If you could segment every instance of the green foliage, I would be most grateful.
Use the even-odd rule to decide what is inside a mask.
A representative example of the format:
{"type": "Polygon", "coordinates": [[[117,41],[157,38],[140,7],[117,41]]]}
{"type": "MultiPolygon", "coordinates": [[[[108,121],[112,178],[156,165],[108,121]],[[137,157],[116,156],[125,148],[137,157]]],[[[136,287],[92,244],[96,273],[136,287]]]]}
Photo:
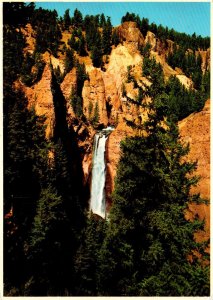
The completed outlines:
{"type": "Polygon", "coordinates": [[[72,19],[72,24],[77,28],[81,27],[83,24],[83,20],[82,13],[77,9],[75,9],[73,18],[72,19]]]}
{"type": "Polygon", "coordinates": [[[82,98],[76,94],[74,93],[73,93],[70,98],[71,105],[74,112],[77,117],[81,117],[83,113],[83,109],[82,107],[83,103],[82,102],[82,98]]]}
{"type": "Polygon", "coordinates": [[[200,90],[201,88],[201,94],[205,96],[203,97],[207,98],[205,99],[210,98],[210,71],[206,71],[203,76],[202,78],[201,85],[200,90]]]}
{"type": "Polygon", "coordinates": [[[69,9],[66,9],[64,15],[63,20],[64,24],[64,28],[67,30],[69,30],[69,28],[71,25],[71,19],[69,13],[69,9]]]}
{"type": "Polygon", "coordinates": [[[84,83],[85,80],[89,80],[89,77],[87,73],[86,72],[86,68],[84,63],[82,64],[81,64],[77,61],[76,65],[77,77],[77,95],[81,97],[82,97],[82,91],[84,83]]]}
{"type": "Polygon", "coordinates": [[[148,28],[148,30],[154,33],[159,38],[163,40],[168,39],[170,39],[180,46],[186,49],[192,49],[193,51],[198,49],[199,48],[205,50],[209,48],[210,46],[210,39],[209,37],[205,37],[197,36],[195,33],[191,35],[184,33],[180,33],[176,31],[172,28],[173,29],[168,29],[168,27],[164,27],[160,24],[158,27],[155,23],[151,23],[148,28]]]}
{"type": "MultiPolygon", "coordinates": [[[[3,3],[3,57],[4,153],[4,215],[11,210],[12,215],[4,219],[4,277],[5,295],[10,296],[91,296],[110,295],[119,296],[126,295],[149,296],[203,296],[209,294],[209,267],[201,266],[199,259],[193,257],[193,265],[186,258],[193,248],[203,253],[203,245],[196,244],[193,238],[193,232],[203,226],[197,219],[190,223],[184,219],[184,210],[191,201],[200,200],[199,195],[189,196],[190,187],[197,182],[197,178],[191,175],[195,167],[195,163],[187,163],[182,159],[189,149],[179,143],[178,129],[172,121],[183,117],[193,111],[201,109],[210,89],[210,71],[201,73],[201,57],[185,51],[185,47],[193,49],[209,47],[209,38],[204,38],[180,34],[161,25],[149,24],[148,19],[140,19],[137,15],[128,13],[121,21],[135,21],[144,35],[151,29],[162,41],[169,36],[179,45],[168,59],[175,61],[173,67],[178,66],[192,79],[198,92],[185,89],[175,77],[171,77],[165,85],[162,67],[149,57],[150,46],[146,44],[142,51],[144,57],[143,66],[143,75],[149,79],[151,86],[143,90],[139,87],[138,96],[134,103],[148,109],[148,120],[139,126],[133,124],[140,135],[125,140],[121,145],[122,151],[109,222],[98,220],[92,214],[85,225],[84,211],[86,204],[82,180],[81,160],[74,130],[67,122],[66,103],[60,88],[60,84],[65,74],[76,67],[77,77],[76,89],[72,95],[71,103],[77,118],[83,117],[82,102],[82,92],[84,81],[89,79],[84,65],[75,60],[74,49],[81,57],[90,53],[94,66],[103,67],[102,56],[110,53],[112,45],[119,45],[119,35],[117,29],[113,30],[109,17],[105,18],[104,14],[82,18],[81,12],[76,9],[71,19],[68,11],[59,19],[55,10],[35,9],[35,4],[15,3],[3,3]],[[70,43],[71,49],[64,48],[65,56],[65,73],[61,74],[59,67],[52,74],[52,87],[55,116],[54,135],[51,142],[45,139],[45,117],[35,115],[35,110],[27,108],[27,99],[22,93],[13,91],[12,86],[14,81],[19,78],[29,87],[41,78],[44,66],[41,54],[47,50],[56,56],[61,37],[61,28],[69,29],[73,25],[73,29],[70,43]],[[23,55],[25,41],[19,27],[24,25],[30,21],[36,31],[36,50],[34,54],[23,55]],[[153,101],[148,104],[143,102],[144,95],[151,97],[153,101]]],[[[89,118],[95,128],[99,122],[99,110],[98,103],[89,102],[89,118]]],[[[133,81],[138,89],[129,67],[128,80],[133,81]]],[[[110,116],[110,99],[107,103],[107,111],[110,116]]],[[[125,85],[121,94],[126,97],[125,85]]]]}
{"type": "Polygon", "coordinates": [[[151,82],[152,83],[150,88],[148,89],[147,94],[148,95],[152,97],[154,97],[162,92],[164,88],[164,76],[161,64],[156,62],[154,58],[152,58],[144,57],[143,64],[143,76],[146,76],[151,82]]]}
{"type": "Polygon", "coordinates": [[[127,21],[131,21],[136,22],[136,23],[138,27],[141,31],[145,38],[147,31],[149,31],[153,32],[156,36],[158,38],[164,41],[167,39],[170,39],[182,47],[184,47],[187,49],[197,50],[199,48],[205,50],[209,48],[210,46],[210,39],[209,37],[205,37],[197,36],[195,33],[191,35],[183,33],[180,33],[176,31],[172,28],[173,29],[168,29],[168,27],[164,27],[160,24],[161,25],[157,25],[154,23],[149,24],[149,20],[147,18],[143,18],[140,21],[140,17],[134,13],[131,13],[127,12],[125,16],[122,17],[121,22],[122,23],[127,21]]]}
{"type": "Polygon", "coordinates": [[[140,28],[141,32],[145,38],[145,35],[146,37],[147,32],[149,29],[149,20],[146,18],[142,18],[140,28]]]}
{"type": "Polygon", "coordinates": [[[203,95],[200,93],[193,90],[189,90],[185,88],[175,76],[171,76],[166,84],[166,91],[168,95],[168,99],[167,97],[165,104],[167,105],[167,115],[173,117],[177,120],[180,120],[192,113],[192,112],[199,111],[202,109],[206,100],[206,95],[207,94],[203,95]]]}
{"type": "Polygon", "coordinates": [[[98,25],[97,21],[94,16],[86,16],[85,19],[84,24],[85,22],[86,41],[87,45],[87,50],[91,51],[90,50],[94,47],[97,46],[100,50],[101,41],[101,37],[100,33],[98,29],[98,25]]]}
{"type": "Polygon", "coordinates": [[[62,74],[59,66],[56,66],[58,67],[54,69],[54,73],[56,77],[57,81],[59,84],[63,81],[64,77],[64,74],[62,74]]]}
{"type": "Polygon", "coordinates": [[[66,214],[62,198],[58,196],[56,191],[53,186],[49,186],[42,190],[38,201],[36,213],[30,237],[28,253],[28,258],[31,265],[30,279],[25,286],[25,295],[33,295],[37,296],[52,295],[57,295],[64,294],[65,290],[70,288],[70,283],[66,273],[70,273],[72,266],[71,262],[72,244],[71,239],[72,233],[69,220],[66,214]]]}
{"type": "Polygon", "coordinates": [[[118,45],[120,41],[118,33],[118,30],[115,28],[114,27],[112,34],[112,45],[118,46],[116,45],[118,45]]]}
{"type": "Polygon", "coordinates": [[[31,55],[28,53],[27,53],[22,65],[21,78],[24,83],[28,86],[30,86],[34,84],[40,80],[44,69],[45,64],[40,53],[35,53],[32,55],[31,55]],[[32,73],[32,68],[34,65],[34,69],[32,73]]]}
{"type": "Polygon", "coordinates": [[[78,47],[77,52],[78,52],[80,56],[85,56],[87,55],[86,48],[86,42],[84,37],[82,33],[81,34],[79,37],[78,43],[78,47]]]}
{"type": "Polygon", "coordinates": [[[94,114],[92,120],[92,122],[93,126],[97,126],[98,125],[100,116],[99,115],[99,111],[98,102],[96,102],[94,110],[94,114]]]}
{"type": "Polygon", "coordinates": [[[64,62],[64,73],[65,75],[69,72],[71,71],[75,64],[75,62],[74,51],[72,49],[68,49],[67,47],[65,54],[66,52],[66,56],[64,62]]]}
{"type": "Polygon", "coordinates": [[[194,83],[194,87],[199,90],[200,88],[201,83],[202,79],[202,72],[201,67],[202,59],[200,54],[196,55],[193,53],[187,52],[186,53],[185,48],[179,47],[178,49],[176,45],[174,47],[174,51],[168,55],[167,60],[168,64],[172,66],[173,68],[177,67],[181,68],[186,75],[186,76],[191,77],[194,83]]]}
{"type": "Polygon", "coordinates": [[[10,84],[17,78],[21,71],[24,57],[23,56],[23,49],[25,46],[25,40],[22,35],[20,31],[17,32],[13,27],[6,25],[4,25],[3,30],[3,67],[4,85],[6,84],[10,84]]]}
{"type": "Polygon", "coordinates": [[[203,228],[203,223],[196,219],[190,222],[185,219],[184,212],[189,203],[196,200],[190,194],[190,187],[197,183],[198,178],[192,175],[196,165],[189,162],[184,162],[183,157],[189,152],[189,147],[181,144],[179,138],[178,128],[169,117],[165,121],[165,112],[167,108],[165,104],[166,95],[162,79],[162,71],[157,63],[153,59],[145,62],[146,67],[145,72],[152,84],[145,92],[152,98],[151,102],[137,104],[148,109],[148,119],[142,123],[140,134],[126,139],[121,145],[122,153],[118,168],[112,207],[110,213],[110,222],[100,254],[100,291],[102,295],[125,296],[188,296],[209,295],[209,272],[208,267],[202,266],[197,258],[193,256],[193,264],[188,261],[187,257],[193,248],[202,252],[202,245],[195,242],[193,235],[196,230],[203,228]],[[197,281],[195,276],[198,276],[199,288],[194,290],[197,281]],[[161,87],[157,93],[157,86],[161,87]]]}
{"type": "Polygon", "coordinates": [[[4,24],[8,24],[14,26],[24,25],[28,23],[30,21],[35,9],[35,4],[32,2],[27,4],[22,2],[7,2],[3,3],[3,22],[4,24]]]}
{"type": "Polygon", "coordinates": [[[132,22],[136,22],[139,28],[140,28],[140,25],[141,23],[139,15],[135,15],[135,13],[131,13],[127,12],[126,15],[121,18],[121,23],[132,21],[132,22]]]}
{"type": "Polygon", "coordinates": [[[73,30],[71,37],[68,42],[68,44],[72,49],[76,50],[77,48],[76,44],[75,31],[73,30]]]}
{"type": "Polygon", "coordinates": [[[106,19],[103,13],[102,13],[100,17],[99,26],[103,28],[103,26],[107,25],[106,24],[106,19]]]}
{"type": "Polygon", "coordinates": [[[99,276],[98,278],[99,270],[98,272],[99,266],[99,254],[103,240],[105,231],[106,224],[104,220],[99,220],[91,213],[87,221],[86,228],[82,236],[82,242],[80,247],[76,255],[75,265],[76,279],[75,285],[76,289],[75,294],[78,296],[91,296],[98,295],[98,284],[99,276]]]}
{"type": "Polygon", "coordinates": [[[102,48],[103,54],[110,54],[111,50],[111,41],[112,31],[112,27],[110,19],[110,17],[107,17],[107,21],[103,24],[102,41],[102,48]]]}
{"type": "Polygon", "coordinates": [[[93,104],[90,100],[88,108],[89,118],[90,119],[91,119],[93,108],[93,104]]]}
{"type": "MultiPolygon", "coordinates": [[[[103,63],[102,58],[102,51],[100,47],[99,48],[97,43],[97,47],[95,44],[92,48],[91,51],[91,57],[93,64],[93,66],[99,68],[101,67],[103,63]]],[[[100,42],[100,39],[99,40],[100,42]]],[[[100,43],[99,44],[100,46],[100,43]]]]}
{"type": "Polygon", "coordinates": [[[29,111],[27,108],[26,98],[20,93],[11,91],[7,91],[4,95],[7,106],[4,112],[5,116],[4,127],[4,210],[5,215],[12,207],[13,214],[9,220],[5,219],[4,229],[5,252],[4,260],[6,267],[4,271],[4,281],[9,293],[15,286],[19,295],[21,285],[25,279],[28,266],[26,262],[25,251],[25,244],[35,212],[37,198],[40,192],[41,186],[45,185],[48,166],[47,152],[48,154],[48,144],[45,138],[44,117],[37,117],[33,109],[29,111]],[[20,275],[18,270],[25,265],[24,272],[20,275]]]}
{"type": "Polygon", "coordinates": [[[146,43],[144,47],[141,47],[140,51],[141,55],[145,57],[149,57],[150,55],[151,45],[148,43],[146,43]]]}
{"type": "Polygon", "coordinates": [[[37,33],[36,38],[36,52],[44,53],[44,52],[48,50],[52,52],[54,54],[53,55],[57,56],[58,46],[59,46],[59,42],[62,36],[61,33],[57,19],[57,14],[56,10],[51,11],[40,8],[36,10],[35,11],[32,18],[32,25],[35,29],[37,33]]]}

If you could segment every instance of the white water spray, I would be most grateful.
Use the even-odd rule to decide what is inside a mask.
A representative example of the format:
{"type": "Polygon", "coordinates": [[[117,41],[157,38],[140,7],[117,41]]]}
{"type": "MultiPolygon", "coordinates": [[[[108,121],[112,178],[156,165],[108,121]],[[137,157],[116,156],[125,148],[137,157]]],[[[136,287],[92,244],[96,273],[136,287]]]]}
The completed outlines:
{"type": "Polygon", "coordinates": [[[114,128],[110,127],[106,127],[108,128],[104,129],[96,134],[94,140],[93,156],[92,177],[91,192],[90,205],[90,209],[93,213],[98,215],[105,219],[106,215],[106,207],[105,190],[106,170],[105,157],[105,153],[106,143],[108,136],[114,128]]]}

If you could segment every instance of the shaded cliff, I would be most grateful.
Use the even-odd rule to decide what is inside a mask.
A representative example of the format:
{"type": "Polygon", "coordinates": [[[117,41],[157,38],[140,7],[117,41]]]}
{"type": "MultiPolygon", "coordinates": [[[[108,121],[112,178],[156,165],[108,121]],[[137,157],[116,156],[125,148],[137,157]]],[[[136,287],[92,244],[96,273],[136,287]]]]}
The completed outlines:
{"type": "MultiPolygon", "coordinates": [[[[67,123],[72,132],[70,138],[75,145],[75,151],[79,156],[83,173],[82,181],[88,198],[91,180],[92,156],[92,150],[93,138],[98,127],[104,127],[111,124],[116,127],[109,137],[107,144],[107,152],[106,156],[107,166],[106,195],[109,210],[111,199],[111,194],[114,188],[114,183],[118,161],[120,156],[120,142],[127,136],[134,134],[132,129],[126,125],[126,120],[137,123],[146,116],[146,111],[128,100],[139,97],[139,93],[144,90],[150,85],[149,78],[144,76],[142,70],[145,58],[144,49],[149,44],[149,57],[154,58],[162,67],[166,82],[171,75],[176,77],[188,89],[193,89],[193,83],[192,78],[188,76],[179,68],[172,68],[167,61],[168,54],[174,52],[174,42],[169,39],[163,41],[149,30],[144,37],[135,22],[125,22],[116,28],[119,39],[118,45],[113,45],[110,53],[104,63],[104,68],[95,68],[89,56],[82,57],[76,52],[75,57],[81,63],[85,64],[87,76],[82,88],[82,109],[84,117],[80,119],[75,113],[71,101],[71,94],[79,88],[76,67],[72,68],[62,79],[61,83],[57,85],[58,94],[64,102],[63,122],[67,123]],[[92,120],[97,112],[98,124],[92,124],[92,120]]],[[[57,122],[55,107],[58,102],[58,97],[54,96],[51,85],[53,72],[58,66],[63,74],[65,54],[60,50],[57,57],[47,51],[42,55],[45,65],[41,80],[30,87],[25,86],[20,80],[15,83],[16,88],[21,88],[25,93],[29,102],[29,107],[34,105],[37,115],[46,115],[46,137],[51,138],[55,135],[54,130],[61,127],[57,122]]],[[[208,101],[203,111],[191,115],[186,119],[180,122],[180,131],[183,141],[190,141],[191,149],[188,159],[198,160],[197,174],[201,175],[201,181],[193,192],[200,192],[202,197],[209,198],[209,156],[209,108],[208,101]]],[[[198,213],[200,217],[206,219],[206,230],[205,239],[209,234],[209,207],[205,205],[191,206],[188,215],[192,218],[194,214],[198,213]]],[[[32,52],[35,46],[35,34],[30,25],[27,25],[23,32],[27,39],[28,45],[24,51],[32,52]]],[[[200,54],[202,71],[209,70],[210,60],[210,51],[198,50],[195,55],[200,54]]],[[[62,34],[61,44],[68,45],[70,34],[65,30],[62,34]]]]}

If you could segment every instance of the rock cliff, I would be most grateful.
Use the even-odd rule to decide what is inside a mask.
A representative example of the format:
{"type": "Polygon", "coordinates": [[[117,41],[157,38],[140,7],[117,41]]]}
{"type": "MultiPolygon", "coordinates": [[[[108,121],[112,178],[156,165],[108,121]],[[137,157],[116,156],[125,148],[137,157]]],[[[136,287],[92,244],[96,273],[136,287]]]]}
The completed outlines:
{"type": "MultiPolygon", "coordinates": [[[[200,176],[200,180],[197,185],[190,190],[194,194],[199,193],[203,199],[210,200],[210,99],[206,103],[204,108],[201,112],[195,113],[183,120],[179,124],[180,134],[182,141],[186,143],[190,143],[190,151],[186,159],[190,161],[197,161],[197,168],[194,174],[200,176]]],[[[188,211],[185,216],[191,220],[195,215],[198,215],[200,219],[205,220],[205,231],[196,233],[196,238],[198,241],[203,240],[208,240],[210,236],[210,209],[209,204],[191,204],[188,211]]]]}
{"type": "MultiPolygon", "coordinates": [[[[126,125],[125,119],[137,121],[146,112],[127,102],[127,97],[136,98],[139,92],[138,86],[142,87],[150,84],[148,79],[142,76],[143,57],[139,50],[148,43],[151,45],[151,57],[155,57],[156,61],[162,65],[164,74],[166,79],[171,75],[175,75],[180,81],[184,85],[188,88],[193,86],[192,80],[189,78],[178,68],[174,69],[166,63],[166,55],[173,51],[173,42],[169,40],[162,42],[153,33],[148,31],[145,38],[141,33],[134,22],[125,22],[116,28],[121,42],[117,46],[113,46],[112,50],[104,67],[104,71],[100,68],[93,67],[90,57],[80,57],[76,54],[80,63],[85,62],[88,78],[85,82],[82,91],[83,113],[88,121],[95,113],[95,108],[98,107],[99,121],[99,125],[105,126],[110,125],[114,125],[115,129],[109,137],[107,144],[107,151],[106,155],[107,167],[106,193],[108,206],[110,206],[111,196],[114,186],[114,181],[120,154],[120,143],[125,137],[133,134],[131,128],[126,125]],[[132,82],[127,82],[128,72],[130,66],[131,74],[137,84],[136,88],[132,82]]],[[[208,101],[203,111],[191,115],[179,124],[181,137],[183,141],[190,141],[191,149],[187,159],[192,160],[198,160],[198,167],[196,173],[201,176],[200,182],[193,192],[200,192],[203,197],[209,199],[210,179],[210,158],[209,145],[210,141],[209,122],[209,118],[210,110],[208,101]]],[[[52,75],[51,64],[55,69],[58,65],[62,73],[64,69],[63,61],[64,57],[60,52],[57,58],[47,52],[42,56],[46,64],[40,81],[30,87],[26,87],[21,81],[17,81],[15,85],[24,91],[29,101],[29,107],[34,105],[37,115],[45,114],[46,118],[46,134],[47,138],[52,138],[55,121],[53,97],[51,87],[52,75]]],[[[64,78],[60,86],[61,91],[66,101],[66,111],[68,125],[72,124],[74,130],[77,138],[79,150],[81,154],[82,167],[84,175],[83,181],[85,186],[89,187],[91,178],[92,156],[92,148],[93,138],[96,131],[88,122],[81,121],[73,122],[77,119],[70,103],[70,98],[72,91],[76,89],[77,81],[76,69],[74,67],[64,78]]],[[[192,205],[187,213],[187,218],[193,218],[193,215],[198,214],[201,219],[205,218],[206,222],[205,233],[198,233],[197,238],[209,238],[209,205],[203,205],[196,206],[192,205]]],[[[27,46],[23,51],[32,53],[35,46],[35,37],[31,27],[28,25],[23,29],[23,33],[27,38],[27,46]]],[[[203,51],[199,50],[202,60],[202,70],[209,69],[210,61],[210,51],[203,51]]],[[[67,31],[62,34],[62,43],[66,44],[70,35],[67,31]]]]}

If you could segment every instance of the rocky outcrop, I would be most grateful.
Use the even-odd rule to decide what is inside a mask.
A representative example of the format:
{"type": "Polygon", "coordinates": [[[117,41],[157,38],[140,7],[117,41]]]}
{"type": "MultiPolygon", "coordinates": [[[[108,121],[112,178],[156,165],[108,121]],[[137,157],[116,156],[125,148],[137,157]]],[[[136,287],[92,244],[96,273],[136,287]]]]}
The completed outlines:
{"type": "Polygon", "coordinates": [[[154,33],[153,33],[149,31],[148,31],[146,35],[145,42],[145,44],[149,44],[151,46],[151,50],[156,51],[156,47],[157,41],[154,33]]]}
{"type": "Polygon", "coordinates": [[[34,107],[35,109],[35,113],[39,116],[44,115],[46,118],[45,122],[46,128],[46,136],[49,140],[53,135],[53,131],[55,122],[55,113],[54,108],[53,97],[51,87],[51,82],[52,78],[51,71],[49,64],[46,64],[40,81],[31,87],[28,87],[24,85],[21,81],[17,81],[15,84],[15,88],[23,91],[27,97],[28,101],[28,106],[29,108],[34,107]]]}
{"type": "Polygon", "coordinates": [[[74,91],[76,91],[77,79],[76,68],[74,68],[68,73],[67,73],[63,81],[60,86],[62,92],[66,100],[67,114],[68,114],[67,118],[68,124],[71,120],[71,118],[75,117],[71,104],[71,97],[74,91]]]}
{"type": "Polygon", "coordinates": [[[82,93],[83,99],[83,111],[85,115],[89,120],[98,112],[99,118],[99,123],[102,123],[105,127],[108,123],[108,120],[106,102],[105,87],[101,69],[92,68],[94,69],[89,73],[89,80],[85,81],[84,86],[82,93]]]}
{"type": "MultiPolygon", "coordinates": [[[[180,135],[183,142],[190,143],[190,151],[186,159],[189,161],[197,161],[197,168],[194,174],[200,176],[200,180],[197,185],[191,189],[191,194],[199,193],[203,199],[210,200],[210,100],[208,100],[205,105],[204,109],[200,112],[194,113],[179,123],[180,135]]],[[[210,209],[209,205],[203,204],[195,205],[197,204],[190,204],[188,212],[187,210],[186,217],[189,219],[193,219],[194,215],[198,215],[200,219],[205,220],[205,231],[197,232],[195,236],[198,241],[208,240],[210,236],[210,209]]]]}
{"type": "Polygon", "coordinates": [[[31,24],[25,24],[27,25],[23,28],[21,28],[21,31],[26,40],[26,47],[24,49],[24,53],[25,55],[28,51],[28,53],[33,54],[34,50],[35,50],[36,38],[36,34],[34,30],[33,29],[31,24]]]}
{"type": "MultiPolygon", "coordinates": [[[[190,151],[187,157],[183,158],[189,161],[198,161],[197,168],[193,175],[197,175],[200,176],[200,180],[197,186],[193,187],[190,192],[193,194],[200,193],[201,197],[208,200],[210,197],[210,100],[208,100],[202,112],[194,113],[179,123],[180,136],[183,143],[190,143],[190,151]]],[[[111,194],[114,188],[114,184],[119,160],[121,155],[120,142],[126,138],[124,137],[133,135],[133,131],[123,122],[121,122],[109,137],[107,148],[107,166],[106,189],[106,193],[108,204],[108,211],[111,203],[111,194]]],[[[205,220],[205,230],[197,232],[195,235],[196,241],[204,241],[209,239],[210,235],[210,209],[208,204],[191,204],[185,215],[187,219],[191,220],[197,215],[201,220],[205,220]]],[[[209,247],[205,250],[209,253],[209,247]]]]}
{"type": "Polygon", "coordinates": [[[207,70],[210,70],[210,48],[205,51],[202,50],[196,51],[196,55],[200,54],[202,59],[202,63],[201,66],[203,73],[207,70]]]}
{"type": "MultiPolygon", "coordinates": [[[[128,102],[126,97],[135,98],[138,96],[138,88],[135,87],[133,82],[127,82],[128,68],[131,65],[131,73],[138,86],[149,85],[148,79],[142,76],[143,57],[140,55],[139,48],[147,43],[151,44],[151,56],[155,58],[162,66],[166,80],[173,74],[188,88],[193,86],[191,79],[185,76],[179,68],[173,69],[166,62],[166,55],[173,50],[174,42],[169,40],[162,42],[151,32],[147,32],[145,40],[135,22],[125,22],[116,28],[121,42],[117,47],[113,47],[104,71],[98,68],[94,68],[90,57],[80,57],[76,54],[77,57],[81,63],[85,63],[89,79],[85,81],[82,93],[83,101],[83,112],[88,121],[94,117],[96,108],[97,107],[99,122],[103,126],[110,124],[115,126],[115,130],[108,137],[106,159],[107,166],[106,187],[107,203],[110,204],[118,163],[120,156],[120,142],[127,136],[131,136],[133,133],[132,129],[126,125],[125,118],[139,123],[141,118],[144,119],[144,111],[140,110],[133,104],[128,102]]],[[[190,142],[191,149],[187,159],[192,160],[198,160],[198,167],[195,173],[201,176],[201,180],[196,188],[193,188],[192,192],[200,192],[202,197],[209,199],[210,179],[209,171],[210,167],[209,138],[209,103],[208,101],[203,111],[193,114],[179,123],[182,140],[190,142]]],[[[65,56],[61,51],[57,58],[47,52],[43,54],[43,59],[46,64],[40,81],[31,87],[24,86],[20,81],[16,83],[16,88],[21,88],[25,93],[29,101],[29,107],[34,106],[37,114],[46,116],[46,137],[50,139],[53,135],[53,130],[55,123],[55,115],[51,83],[52,78],[50,64],[55,68],[59,67],[62,73],[64,69],[63,61],[65,56]]],[[[87,121],[76,120],[71,104],[71,94],[76,89],[77,81],[76,70],[74,67],[65,77],[63,81],[60,85],[60,88],[66,101],[67,122],[74,129],[78,144],[78,148],[80,152],[82,165],[84,176],[84,185],[90,186],[92,163],[92,149],[95,130],[87,121]]],[[[209,235],[209,205],[191,205],[185,217],[192,218],[197,214],[206,221],[205,232],[198,233],[196,237],[199,239],[207,239],[209,235]]],[[[34,50],[35,40],[34,33],[29,24],[22,31],[26,37],[28,45],[23,51],[32,53],[34,50]]],[[[210,63],[210,50],[204,51],[199,50],[196,54],[200,53],[202,60],[202,70],[208,70],[210,63]]],[[[68,31],[63,33],[62,41],[66,44],[71,34],[68,31]]]]}
{"type": "Polygon", "coordinates": [[[140,46],[144,45],[144,38],[142,34],[137,26],[138,25],[134,22],[124,22],[122,25],[118,26],[117,31],[121,42],[123,42],[123,46],[124,45],[132,51],[134,52],[138,50],[140,46]]]}

